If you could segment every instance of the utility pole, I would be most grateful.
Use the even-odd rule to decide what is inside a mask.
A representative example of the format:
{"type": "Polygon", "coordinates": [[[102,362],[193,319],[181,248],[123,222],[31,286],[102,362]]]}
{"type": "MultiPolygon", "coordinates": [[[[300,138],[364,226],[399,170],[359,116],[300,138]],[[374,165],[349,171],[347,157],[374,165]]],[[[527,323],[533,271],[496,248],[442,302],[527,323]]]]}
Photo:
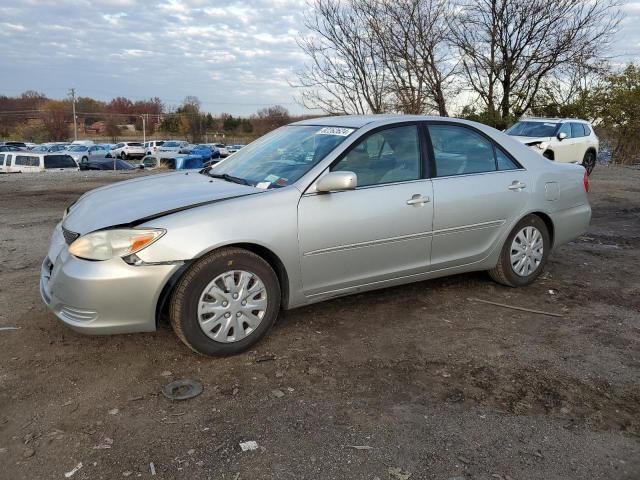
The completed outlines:
{"type": "Polygon", "coordinates": [[[75,88],[71,88],[69,93],[70,93],[72,100],[73,117],[74,131],[74,140],[77,140],[77,127],[76,108],[75,88]]]}
{"type": "Polygon", "coordinates": [[[143,144],[146,143],[146,115],[148,114],[144,114],[139,116],[142,118],[143,134],[143,144]]]}

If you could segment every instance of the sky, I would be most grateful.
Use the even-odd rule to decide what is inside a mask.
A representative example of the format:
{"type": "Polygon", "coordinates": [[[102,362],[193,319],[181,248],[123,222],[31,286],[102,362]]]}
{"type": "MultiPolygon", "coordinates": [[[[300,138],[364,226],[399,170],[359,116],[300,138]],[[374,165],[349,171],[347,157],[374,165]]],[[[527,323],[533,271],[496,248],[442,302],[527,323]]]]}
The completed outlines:
{"type": "MultiPolygon", "coordinates": [[[[296,91],[289,83],[304,65],[305,57],[297,45],[296,38],[304,34],[303,17],[307,0],[146,0],[0,0],[0,61],[3,66],[0,78],[0,95],[17,95],[28,89],[40,91],[53,98],[63,98],[72,86],[78,95],[107,100],[119,95],[138,100],[159,96],[167,106],[178,106],[188,94],[200,98],[203,110],[215,113],[250,114],[268,105],[281,104],[294,113],[309,113],[295,102],[296,91]]],[[[640,0],[627,0],[622,7],[625,17],[611,52],[616,63],[640,58],[640,0]]]]}

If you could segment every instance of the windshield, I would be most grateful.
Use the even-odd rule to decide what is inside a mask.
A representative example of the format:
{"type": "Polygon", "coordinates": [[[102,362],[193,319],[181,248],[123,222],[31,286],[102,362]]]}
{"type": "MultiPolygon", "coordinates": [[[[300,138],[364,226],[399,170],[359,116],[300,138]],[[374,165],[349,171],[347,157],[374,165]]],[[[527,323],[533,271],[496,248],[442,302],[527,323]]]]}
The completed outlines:
{"type": "Polygon", "coordinates": [[[169,142],[165,142],[163,146],[168,147],[176,147],[180,146],[180,142],[176,142],[170,141],[169,142]]]}
{"type": "Polygon", "coordinates": [[[75,152],[80,152],[87,151],[88,149],[88,147],[83,145],[73,145],[75,146],[70,146],[68,149],[68,151],[75,152]]]}
{"type": "Polygon", "coordinates": [[[261,188],[282,187],[294,183],[325,157],[349,136],[355,130],[350,128],[310,126],[286,126],[268,134],[240,150],[232,156],[213,167],[209,173],[216,175],[227,175],[244,180],[249,184],[261,188]]]}
{"type": "Polygon", "coordinates": [[[550,137],[554,136],[559,123],[547,122],[526,121],[522,121],[516,123],[506,131],[507,135],[530,137],[550,137]]]}

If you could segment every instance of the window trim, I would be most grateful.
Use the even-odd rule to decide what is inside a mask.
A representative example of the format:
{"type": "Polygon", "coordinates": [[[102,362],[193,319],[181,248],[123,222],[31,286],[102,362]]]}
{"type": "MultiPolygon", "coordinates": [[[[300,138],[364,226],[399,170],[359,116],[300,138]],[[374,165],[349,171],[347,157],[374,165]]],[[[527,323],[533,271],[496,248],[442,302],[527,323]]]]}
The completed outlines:
{"type": "MultiPolygon", "coordinates": [[[[360,136],[325,169],[322,172],[310,185],[313,185],[325,172],[330,171],[333,167],[339,163],[354,149],[362,142],[371,136],[382,131],[397,128],[412,126],[416,126],[416,137],[418,142],[419,158],[419,177],[415,179],[396,181],[363,186],[356,186],[355,190],[365,189],[412,182],[421,181],[427,178],[428,171],[425,156],[425,151],[422,138],[421,125],[423,122],[412,120],[414,121],[406,121],[390,124],[385,124],[370,130],[360,136]]],[[[313,194],[318,192],[309,192],[313,194]]]]}
{"type": "Polygon", "coordinates": [[[431,174],[428,178],[434,179],[460,177],[465,176],[497,173],[519,171],[526,171],[526,168],[519,162],[507,151],[488,135],[480,130],[470,125],[454,122],[446,121],[431,120],[422,122],[425,124],[425,133],[427,137],[429,149],[430,166],[431,168],[430,172],[431,174]],[[437,167],[435,161],[435,154],[431,138],[431,133],[429,129],[430,125],[436,125],[451,126],[468,129],[484,138],[493,146],[494,156],[494,163],[497,170],[480,172],[474,172],[450,175],[437,176],[437,167]],[[498,170],[497,165],[496,149],[498,149],[518,167],[516,169],[508,170],[498,170]]]}

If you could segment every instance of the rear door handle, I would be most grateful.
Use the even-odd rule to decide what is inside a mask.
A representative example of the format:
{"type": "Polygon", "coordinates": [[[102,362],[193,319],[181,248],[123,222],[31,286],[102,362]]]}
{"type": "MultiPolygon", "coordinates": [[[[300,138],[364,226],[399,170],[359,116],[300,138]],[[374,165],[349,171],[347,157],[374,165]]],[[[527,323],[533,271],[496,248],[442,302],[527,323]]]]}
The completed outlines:
{"type": "Polygon", "coordinates": [[[518,181],[513,181],[511,185],[507,188],[510,190],[514,190],[517,191],[526,188],[526,184],[523,183],[518,181]]]}
{"type": "Polygon", "coordinates": [[[419,205],[430,202],[430,197],[426,196],[423,196],[419,194],[414,194],[410,199],[406,201],[407,206],[408,205],[419,205]]]}

